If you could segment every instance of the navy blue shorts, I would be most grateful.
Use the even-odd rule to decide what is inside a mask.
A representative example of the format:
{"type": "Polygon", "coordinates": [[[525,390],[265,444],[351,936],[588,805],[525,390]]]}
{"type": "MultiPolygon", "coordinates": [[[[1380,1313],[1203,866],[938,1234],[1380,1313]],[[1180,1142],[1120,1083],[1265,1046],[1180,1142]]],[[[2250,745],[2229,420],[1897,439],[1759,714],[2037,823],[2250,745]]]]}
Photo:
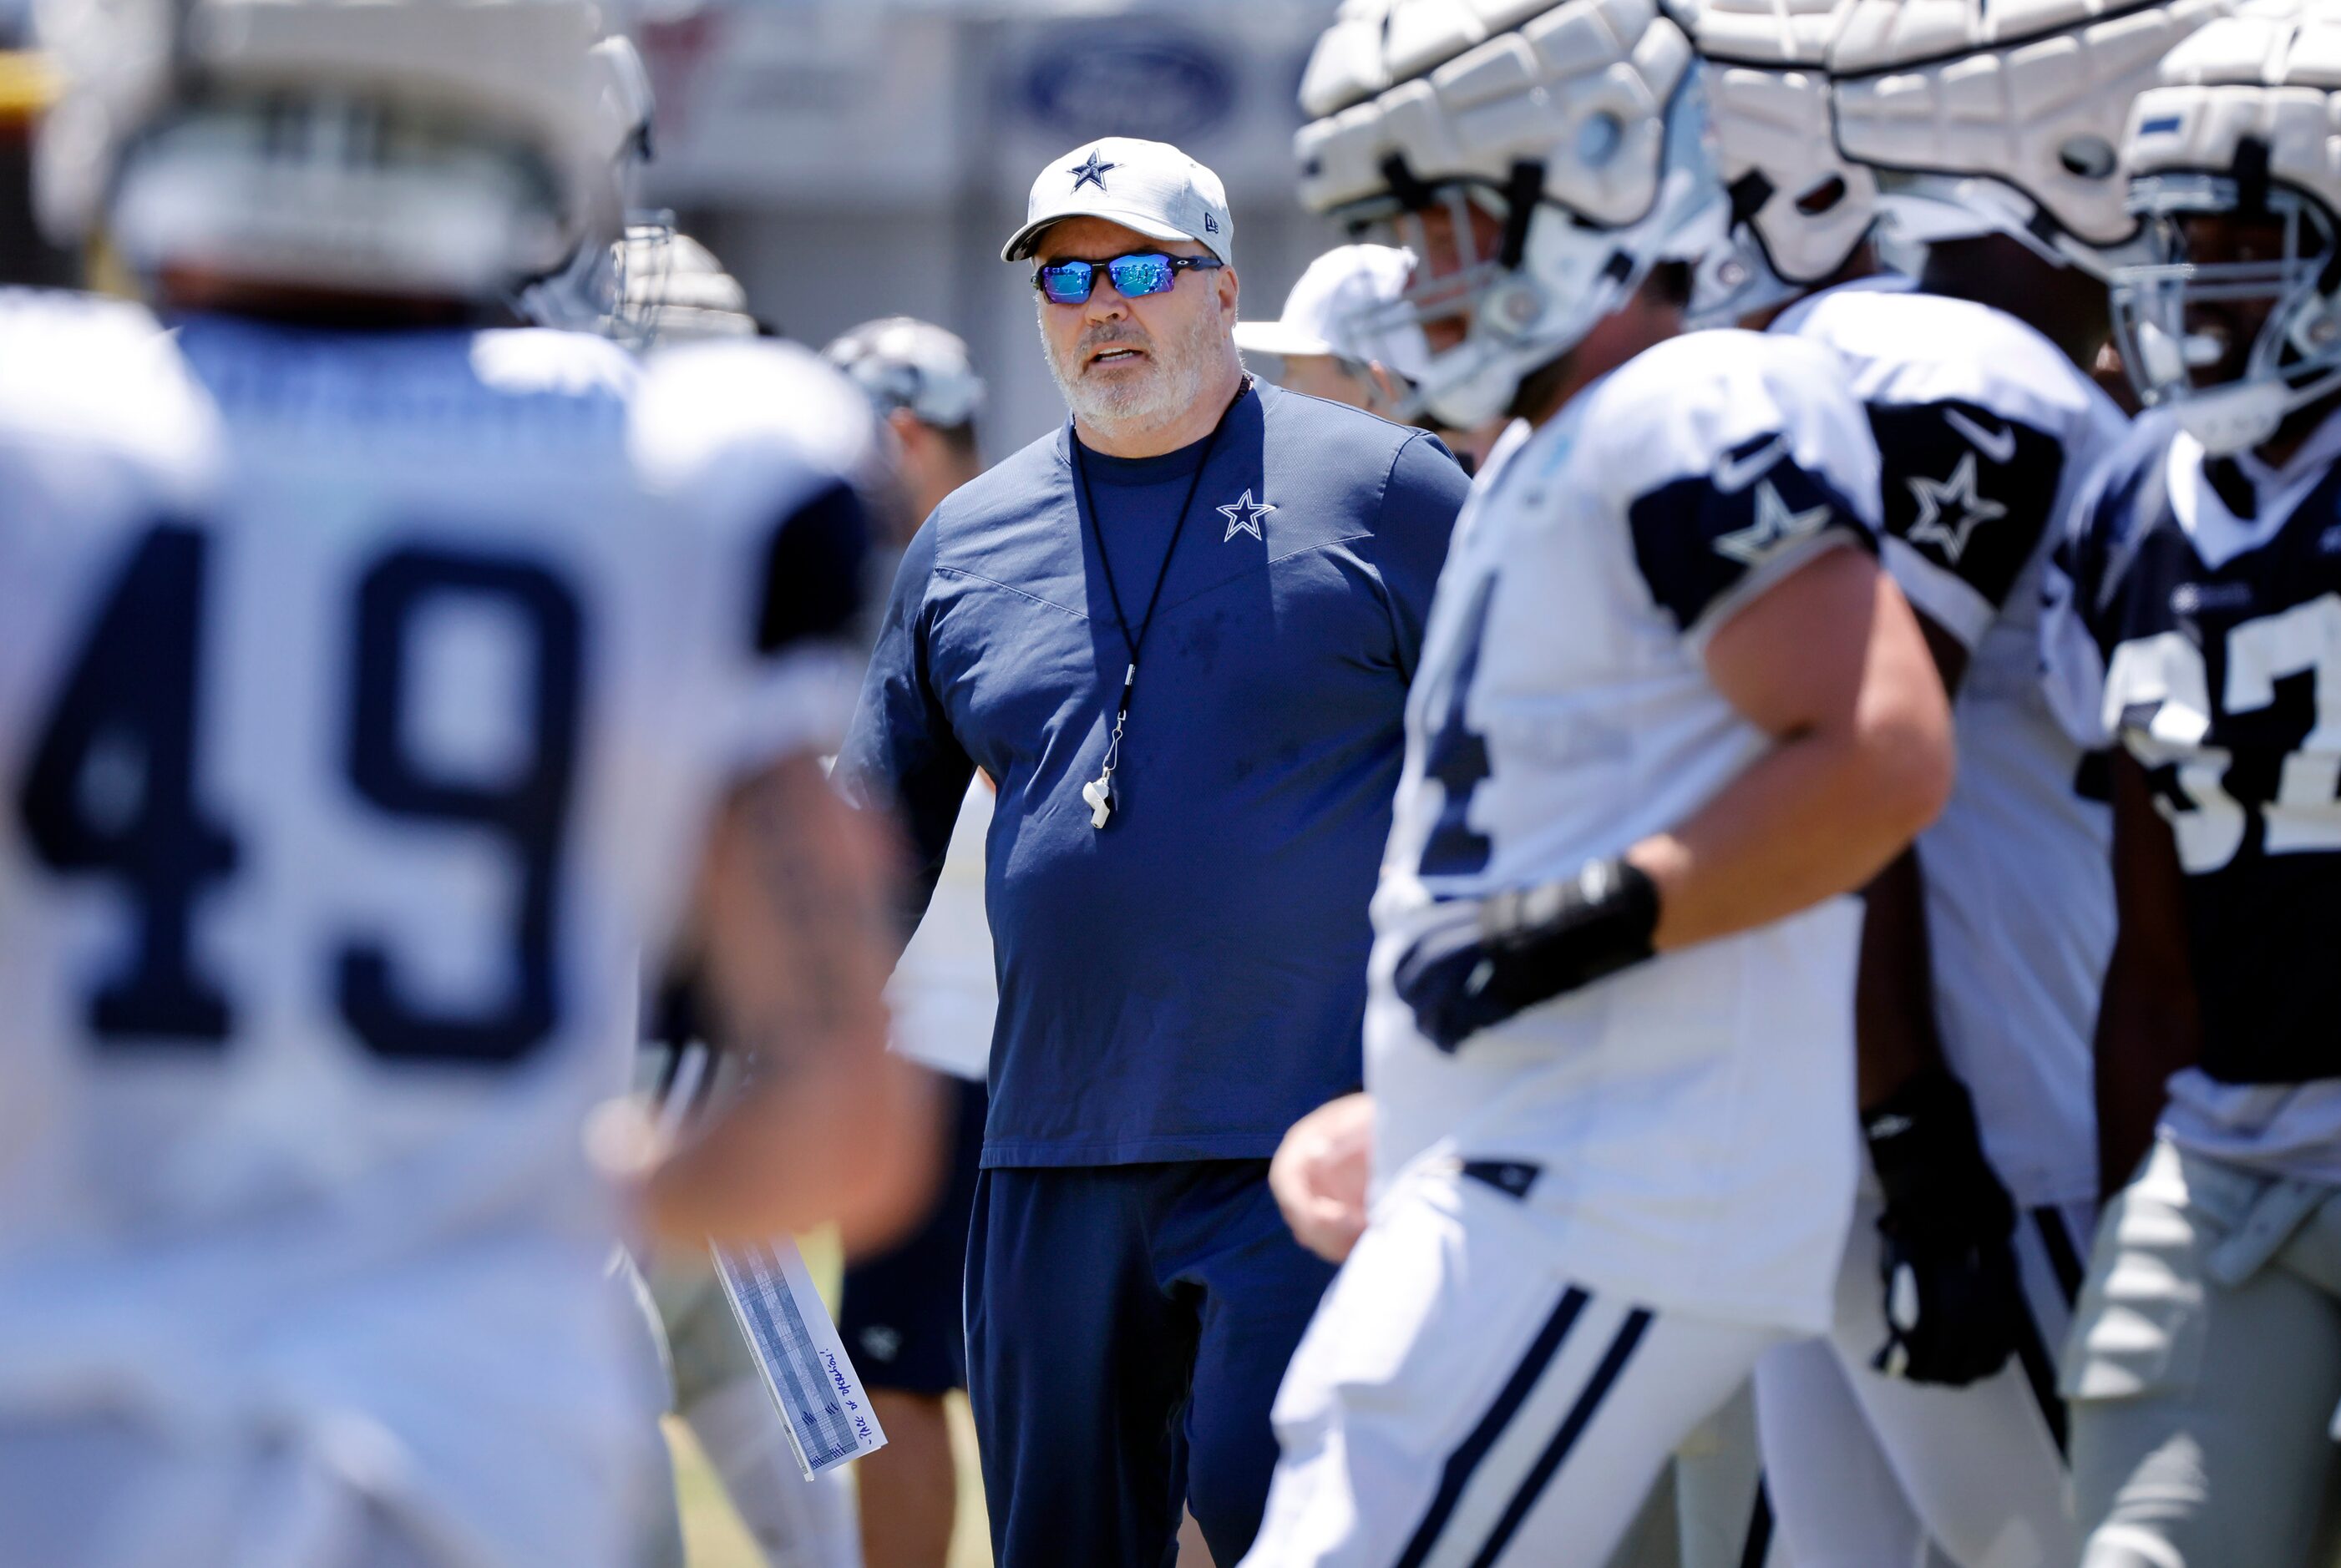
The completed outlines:
{"type": "Polygon", "coordinates": [[[1294,1243],[1268,1189],[1264,1159],[1080,1167],[994,1168],[982,1171],[967,1262],[970,1384],[997,1562],[1008,1568],[1155,1568],[1174,1563],[1181,1502],[1192,1511],[1218,1563],[1234,1565],[1257,1534],[1278,1454],[1269,1413],[1287,1364],[1335,1270],[1294,1243]]]}
{"type": "Polygon", "coordinates": [[[840,1332],[867,1387],[937,1396],[967,1384],[961,1295],[988,1097],[982,1082],[949,1079],[951,1094],[948,1186],[918,1232],[890,1251],[848,1264],[841,1295],[840,1332]]]}

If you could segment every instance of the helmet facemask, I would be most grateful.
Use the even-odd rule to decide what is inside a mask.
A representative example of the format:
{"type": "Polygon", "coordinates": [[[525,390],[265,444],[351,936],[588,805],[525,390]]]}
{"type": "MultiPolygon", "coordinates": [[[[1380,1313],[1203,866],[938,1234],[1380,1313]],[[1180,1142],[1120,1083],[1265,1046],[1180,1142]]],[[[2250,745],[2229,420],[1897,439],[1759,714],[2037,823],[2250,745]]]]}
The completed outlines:
{"type": "MultiPolygon", "coordinates": [[[[1546,162],[1519,159],[1503,183],[1469,175],[1420,180],[1395,154],[1382,163],[1387,192],[1336,210],[1358,237],[1406,247],[1420,259],[1406,290],[1396,300],[1361,311],[1351,322],[1367,342],[1420,332],[1431,349],[1422,379],[1399,410],[1402,418],[1427,413],[1451,428],[1476,429],[1509,411],[1522,380],[1571,351],[1595,324],[1630,300],[1659,261],[1692,261],[1714,249],[1723,224],[1723,203],[1708,154],[1703,99],[1688,74],[1666,108],[1657,193],[1645,213],[1625,224],[1601,224],[1551,196],[1546,162]]],[[[1625,127],[1612,116],[1594,116],[1581,126],[1573,144],[1553,152],[1593,165],[1627,154],[1625,127]]]]}
{"type": "Polygon", "coordinates": [[[2170,172],[2134,181],[2130,203],[2140,217],[2152,261],[2117,272],[2110,297],[2117,341],[2141,400],[2149,407],[2164,406],[2214,454],[2239,452],[2268,441],[2288,415],[2341,389],[2341,253],[2335,214],[2304,192],[2267,184],[2264,161],[2244,156],[2242,176],[2170,172]],[[2218,262],[2189,255],[2188,219],[2264,222],[2282,240],[2274,257],[2218,262]]]}

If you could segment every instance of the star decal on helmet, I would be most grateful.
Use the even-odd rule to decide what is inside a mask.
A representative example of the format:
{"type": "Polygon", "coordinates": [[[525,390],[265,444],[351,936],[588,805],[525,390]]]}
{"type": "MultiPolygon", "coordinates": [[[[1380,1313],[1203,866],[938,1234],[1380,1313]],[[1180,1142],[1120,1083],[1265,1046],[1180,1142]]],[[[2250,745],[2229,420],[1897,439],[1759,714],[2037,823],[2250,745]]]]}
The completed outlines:
{"type": "Polygon", "coordinates": [[[1767,479],[1755,486],[1755,518],[1747,527],[1718,536],[1713,542],[1714,551],[1751,567],[1759,566],[1789,547],[1818,532],[1834,511],[1827,501],[1800,512],[1792,512],[1773,484],[1767,479]]]}
{"type": "Polygon", "coordinates": [[[1237,502],[1215,508],[1229,521],[1222,542],[1232,540],[1239,531],[1248,532],[1256,540],[1264,540],[1260,524],[1261,519],[1278,509],[1276,505],[1263,501],[1254,501],[1251,491],[1247,487],[1237,502]]]}
{"type": "Polygon", "coordinates": [[[1977,453],[1973,450],[1965,453],[1945,481],[1912,477],[1906,480],[1920,510],[1908,536],[1912,544],[1935,543],[1951,565],[1957,566],[1977,526],[2006,516],[2004,504],[1978,497],[1977,491],[1977,453]],[[1957,503],[1957,516],[1946,520],[1951,503],[1957,503]]]}
{"type": "Polygon", "coordinates": [[[1107,189],[1103,176],[1106,173],[1120,166],[1116,163],[1101,162],[1099,151],[1092,149],[1084,164],[1070,166],[1064,172],[1074,175],[1072,190],[1077,193],[1087,184],[1094,184],[1102,194],[1107,189]]]}

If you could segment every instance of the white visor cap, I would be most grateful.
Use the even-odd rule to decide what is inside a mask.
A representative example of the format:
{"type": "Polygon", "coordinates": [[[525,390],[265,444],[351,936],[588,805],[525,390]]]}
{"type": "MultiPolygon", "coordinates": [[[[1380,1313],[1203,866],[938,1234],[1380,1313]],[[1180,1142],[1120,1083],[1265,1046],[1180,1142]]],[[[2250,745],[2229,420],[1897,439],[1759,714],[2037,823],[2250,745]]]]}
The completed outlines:
{"type": "Polygon", "coordinates": [[[1066,218],[1087,216],[1111,221],[1160,242],[1191,240],[1203,245],[1219,260],[1231,264],[1232,220],[1221,181],[1216,174],[1169,144],[1134,138],[1109,137],[1088,143],[1051,162],[1037,177],[1029,195],[1027,222],[1002,246],[1001,260],[1011,263],[1031,257],[1038,236],[1049,226],[1066,218]]]}
{"type": "Polygon", "coordinates": [[[1359,362],[1376,361],[1410,382],[1420,382],[1428,366],[1428,347],[1418,324],[1399,322],[1392,308],[1407,290],[1416,258],[1410,250],[1385,245],[1350,244],[1328,252],[1310,263],[1289,293],[1280,320],[1237,323],[1234,342],[1241,351],[1281,356],[1330,355],[1359,362]]]}

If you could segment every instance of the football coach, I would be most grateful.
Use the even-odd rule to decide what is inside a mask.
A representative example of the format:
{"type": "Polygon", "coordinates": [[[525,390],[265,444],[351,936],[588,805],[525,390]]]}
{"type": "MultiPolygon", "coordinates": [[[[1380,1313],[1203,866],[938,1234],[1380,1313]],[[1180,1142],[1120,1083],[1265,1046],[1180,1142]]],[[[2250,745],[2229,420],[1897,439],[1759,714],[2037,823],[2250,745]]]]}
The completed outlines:
{"type": "Polygon", "coordinates": [[[1109,137],[1051,161],[1001,257],[1031,268],[1041,342],[1071,418],[942,501],[902,562],[839,769],[857,798],[896,802],[930,889],[974,768],[998,784],[985,885],[1000,984],[989,1116],[966,1274],[969,1376],[997,1559],[1004,1568],[1156,1568],[1169,1561],[1183,1500],[1222,1564],[1242,1557],[1259,1524],[1277,1454],[1268,1413],[1279,1379],[1331,1272],[1290,1240],[1264,1178],[1282,1131],[1360,1077],[1368,911],[1400,763],[1403,702],[1466,478],[1435,438],[1347,407],[1262,386],[1245,373],[1232,338],[1239,302],[1233,223],[1219,177],[1169,144],[1109,137]]]}

